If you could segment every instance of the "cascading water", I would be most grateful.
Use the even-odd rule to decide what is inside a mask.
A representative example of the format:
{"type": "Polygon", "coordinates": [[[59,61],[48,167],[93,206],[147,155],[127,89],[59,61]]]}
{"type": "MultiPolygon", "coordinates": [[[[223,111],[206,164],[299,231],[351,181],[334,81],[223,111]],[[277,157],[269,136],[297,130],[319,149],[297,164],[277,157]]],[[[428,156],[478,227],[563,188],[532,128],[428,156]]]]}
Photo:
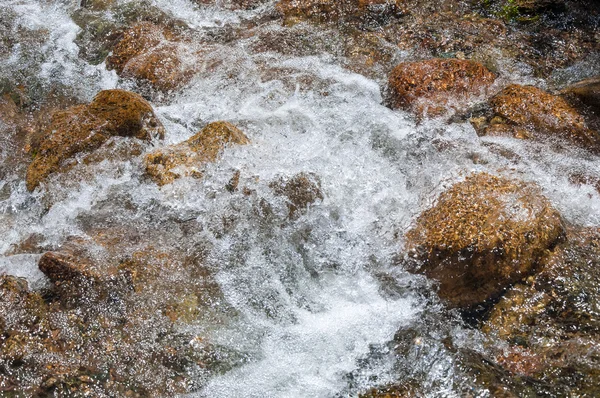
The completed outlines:
{"type": "MultiPolygon", "coordinates": [[[[79,164],[62,177],[50,177],[45,192],[27,193],[25,182],[3,165],[0,223],[0,272],[27,277],[36,289],[47,283],[37,267],[40,254],[12,254],[13,247],[34,234],[46,247],[59,247],[71,237],[86,237],[96,226],[132,226],[153,245],[187,253],[209,246],[202,263],[212,272],[222,294],[201,321],[179,327],[233,354],[226,371],[196,370],[192,397],[332,397],[355,396],[361,391],[405,377],[421,375],[430,396],[490,396],[490,392],[474,386],[453,363],[453,354],[443,343],[448,336],[477,353],[481,350],[480,336],[443,309],[426,278],[406,273],[396,259],[402,253],[403,235],[417,215],[446,187],[474,171],[501,173],[537,183],[567,221],[586,226],[600,226],[600,194],[588,185],[574,187],[568,177],[578,171],[600,176],[599,158],[575,149],[557,155],[544,144],[504,138],[479,138],[469,123],[448,124],[437,119],[417,122],[407,113],[382,106],[381,81],[375,81],[347,69],[332,37],[332,50],[301,55],[256,50],[260,34],[217,40],[205,49],[201,41],[229,28],[243,30],[244,24],[270,12],[270,2],[253,11],[234,11],[218,6],[199,6],[191,2],[155,0],[152,5],[191,26],[198,34],[198,49],[204,49],[206,66],[182,91],[150,101],[166,130],[165,140],[145,147],[144,153],[187,139],[213,120],[230,120],[248,134],[251,144],[227,149],[219,162],[209,165],[202,179],[184,178],[160,188],[143,176],[142,155],[126,160],[108,158],[96,164],[79,164]],[[285,199],[274,194],[268,183],[302,173],[317,177],[323,196],[296,218],[290,219],[285,199]],[[394,336],[399,330],[414,335],[410,355],[400,360],[392,352],[394,336]],[[240,191],[231,192],[223,189],[238,170],[240,191]],[[502,150],[514,153],[510,159],[501,154],[502,150]]],[[[70,18],[79,5],[73,1],[1,0],[8,27],[18,40],[0,60],[0,78],[22,71],[46,93],[56,86],[83,101],[89,101],[99,90],[136,87],[102,65],[91,65],[78,56],[77,35],[81,30],[70,18]],[[37,46],[26,43],[39,33],[37,46]]],[[[524,68],[510,80],[523,83],[535,81],[524,68]]],[[[261,34],[268,35],[281,29],[279,22],[265,22],[261,34]]],[[[397,49],[394,55],[399,61],[409,56],[397,49]]],[[[8,151],[2,151],[2,162],[9,162],[8,151]]],[[[124,248],[130,255],[137,248],[124,248]]]]}

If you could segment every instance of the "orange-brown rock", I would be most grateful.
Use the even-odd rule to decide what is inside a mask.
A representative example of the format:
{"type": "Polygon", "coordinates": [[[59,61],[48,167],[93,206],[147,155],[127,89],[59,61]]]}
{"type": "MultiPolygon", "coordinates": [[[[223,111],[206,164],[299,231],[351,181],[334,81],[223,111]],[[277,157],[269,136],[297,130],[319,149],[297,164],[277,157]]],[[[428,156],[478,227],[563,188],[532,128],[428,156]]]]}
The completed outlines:
{"type": "Polygon", "coordinates": [[[139,95],[127,91],[115,89],[102,91],[97,94],[90,104],[75,106],[52,114],[50,123],[43,128],[41,144],[33,150],[35,156],[27,171],[26,181],[28,190],[32,191],[47,177],[52,173],[66,170],[77,154],[90,152],[99,148],[113,136],[133,137],[139,139],[148,140],[155,136],[163,137],[164,133],[162,125],[156,117],[150,104],[139,95]]]}
{"type": "Polygon", "coordinates": [[[238,144],[243,145],[250,142],[242,131],[229,122],[220,121],[210,123],[198,133],[182,143],[158,150],[147,155],[145,159],[146,172],[157,184],[162,185],[171,183],[176,179],[183,176],[192,176],[200,178],[203,173],[202,168],[207,163],[216,161],[225,147],[230,144],[238,144]]]}
{"type": "Polygon", "coordinates": [[[564,230],[560,215],[534,185],[481,173],[472,175],[442,193],[433,207],[423,212],[418,218],[414,226],[406,235],[406,248],[411,258],[416,259],[419,271],[439,282],[439,295],[453,307],[466,308],[498,296],[507,287],[533,273],[542,258],[563,236],[564,230]]]}
{"type": "Polygon", "coordinates": [[[392,16],[401,14],[403,1],[399,0],[281,0],[276,4],[276,8],[281,15],[288,21],[311,19],[322,22],[339,21],[354,21],[369,22],[369,20],[387,20],[392,16]]]}
{"type": "Polygon", "coordinates": [[[600,135],[588,127],[583,116],[574,108],[567,103],[564,98],[551,94],[533,86],[511,85],[504,89],[490,100],[493,115],[489,123],[483,130],[483,134],[490,135],[506,135],[518,138],[526,138],[531,137],[542,139],[553,137],[564,139],[591,150],[600,150],[600,135]]]}
{"type": "Polygon", "coordinates": [[[412,62],[404,62],[396,66],[389,77],[389,105],[393,108],[400,108],[410,110],[420,115],[424,114],[435,116],[443,114],[450,109],[462,110],[467,107],[474,98],[486,92],[495,79],[495,75],[482,65],[473,61],[453,59],[431,59],[431,60],[412,62]]]}
{"type": "Polygon", "coordinates": [[[321,188],[320,181],[317,176],[307,173],[300,173],[288,178],[281,178],[268,184],[276,195],[287,197],[288,202],[289,218],[294,219],[298,217],[300,212],[308,208],[309,205],[319,200],[323,200],[323,196],[321,188]]]}
{"type": "Polygon", "coordinates": [[[171,29],[148,22],[142,22],[135,25],[124,33],[123,38],[116,44],[111,55],[107,58],[106,63],[109,70],[114,69],[120,76],[134,78],[147,83],[159,90],[167,92],[175,89],[186,83],[194,75],[194,65],[184,58],[191,55],[185,46],[181,44],[181,40],[171,29]]]}

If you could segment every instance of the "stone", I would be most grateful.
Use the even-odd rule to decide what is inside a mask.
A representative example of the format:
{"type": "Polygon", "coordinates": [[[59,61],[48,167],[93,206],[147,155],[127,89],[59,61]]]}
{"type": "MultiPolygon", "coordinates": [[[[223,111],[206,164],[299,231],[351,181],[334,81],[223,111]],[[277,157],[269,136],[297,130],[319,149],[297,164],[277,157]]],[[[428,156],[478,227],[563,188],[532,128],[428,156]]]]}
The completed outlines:
{"type": "Polygon", "coordinates": [[[513,84],[505,88],[489,101],[492,113],[490,123],[480,130],[480,134],[485,135],[510,136],[517,138],[534,138],[542,140],[547,140],[551,137],[559,138],[594,151],[600,150],[600,134],[588,127],[583,116],[563,98],[533,86],[525,86],[513,84]]]}
{"type": "Polygon", "coordinates": [[[403,10],[403,1],[399,0],[287,0],[281,0],[276,5],[277,11],[283,16],[286,21],[299,21],[308,19],[320,22],[333,22],[337,21],[346,22],[353,22],[372,23],[374,22],[385,23],[395,16],[401,15],[403,10]]]}
{"type": "Polygon", "coordinates": [[[160,186],[171,183],[176,179],[185,176],[202,177],[202,168],[206,163],[215,162],[225,147],[231,144],[245,145],[250,142],[244,133],[235,126],[228,122],[220,121],[208,124],[201,131],[184,142],[161,149],[149,154],[145,158],[146,174],[160,186]]]}
{"type": "Polygon", "coordinates": [[[301,172],[289,178],[282,177],[270,183],[269,185],[276,195],[286,197],[290,219],[295,219],[312,204],[319,200],[323,200],[323,195],[319,178],[315,175],[311,173],[307,173],[301,172]]]}
{"type": "Polygon", "coordinates": [[[193,57],[188,48],[182,43],[181,38],[170,28],[149,22],[140,22],[124,32],[122,39],[115,46],[111,54],[106,60],[107,69],[114,70],[122,77],[133,78],[146,83],[160,91],[167,92],[174,90],[188,82],[195,72],[195,62],[188,59],[193,57]]]}
{"type": "Polygon", "coordinates": [[[431,59],[426,61],[404,62],[396,66],[389,77],[388,90],[388,103],[393,110],[399,108],[412,111],[418,115],[440,116],[451,109],[461,111],[467,108],[476,96],[484,95],[495,79],[495,75],[482,65],[473,61],[453,59],[431,59]]]}
{"type": "Polygon", "coordinates": [[[34,159],[28,167],[26,179],[28,191],[32,191],[46,178],[52,173],[66,171],[78,153],[88,153],[98,149],[113,136],[131,137],[143,140],[149,140],[156,136],[162,138],[164,134],[164,128],[154,113],[149,103],[137,94],[122,90],[116,89],[102,91],[97,94],[90,104],[84,105],[79,105],[53,113],[49,124],[41,128],[41,136],[40,143],[33,148],[34,159]]]}
{"type": "Polygon", "coordinates": [[[576,96],[582,101],[590,106],[600,115],[600,77],[593,77],[595,78],[586,79],[568,86],[564,88],[561,92],[563,94],[576,96]]]}
{"type": "Polygon", "coordinates": [[[600,279],[597,272],[600,255],[600,228],[589,228],[569,227],[566,240],[547,256],[539,273],[512,287],[492,309],[481,329],[485,334],[508,344],[508,348],[496,355],[496,362],[512,373],[520,374],[558,386],[568,386],[569,392],[579,395],[595,395],[600,378],[597,370],[600,363],[599,337],[600,325],[597,315],[600,310],[600,279]]]}
{"type": "Polygon", "coordinates": [[[417,219],[414,226],[406,233],[406,249],[411,259],[416,260],[415,270],[439,282],[439,296],[452,307],[467,308],[497,297],[508,287],[535,272],[540,261],[564,236],[564,227],[560,215],[535,185],[482,173],[467,176],[464,181],[457,183],[441,194],[434,206],[424,211],[417,219]]]}
{"type": "Polygon", "coordinates": [[[51,252],[46,252],[39,260],[38,265],[39,269],[54,283],[60,283],[77,279],[100,279],[106,276],[95,264],[82,256],[78,256],[69,251],[55,251],[51,252]]]}

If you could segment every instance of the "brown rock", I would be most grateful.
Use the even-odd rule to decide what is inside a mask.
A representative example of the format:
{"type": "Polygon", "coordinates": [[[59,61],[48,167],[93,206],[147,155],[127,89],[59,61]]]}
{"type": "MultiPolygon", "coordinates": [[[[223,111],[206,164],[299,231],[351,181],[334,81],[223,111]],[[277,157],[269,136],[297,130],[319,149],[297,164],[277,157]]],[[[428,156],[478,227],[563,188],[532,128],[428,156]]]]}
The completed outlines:
{"type": "Polygon", "coordinates": [[[597,271],[600,260],[600,230],[596,228],[569,228],[566,241],[560,244],[545,260],[541,272],[512,287],[493,308],[482,327],[482,331],[492,337],[501,339],[508,343],[508,347],[496,356],[496,361],[510,372],[535,377],[555,386],[568,386],[569,393],[596,395],[600,375],[597,371],[600,361],[599,336],[600,324],[597,315],[600,304],[600,278],[597,271]]]}
{"type": "Polygon", "coordinates": [[[147,83],[159,90],[167,92],[175,89],[186,83],[194,75],[194,68],[192,64],[184,61],[184,56],[190,56],[185,46],[182,45],[181,40],[171,29],[148,22],[142,22],[135,25],[124,33],[123,37],[115,46],[112,54],[106,60],[107,68],[116,70],[120,76],[134,78],[147,83]]]}
{"type": "Polygon", "coordinates": [[[533,86],[510,85],[490,100],[493,115],[489,126],[484,129],[483,134],[498,135],[511,135],[521,139],[531,137],[542,139],[549,137],[556,137],[568,140],[576,144],[592,150],[600,150],[600,135],[588,127],[582,115],[572,107],[560,96],[553,95],[533,86]]]}
{"type": "Polygon", "coordinates": [[[462,110],[468,106],[473,97],[483,94],[495,80],[494,74],[480,64],[469,60],[447,59],[431,59],[431,60],[412,62],[405,62],[396,66],[389,77],[389,103],[392,108],[408,109],[418,114],[424,114],[436,116],[444,113],[450,108],[462,110]]]}
{"type": "Polygon", "coordinates": [[[43,128],[41,142],[37,148],[33,148],[35,158],[29,166],[26,179],[28,190],[32,191],[47,177],[52,173],[66,170],[69,166],[67,162],[72,160],[78,153],[95,151],[113,136],[134,137],[140,139],[149,140],[152,136],[157,135],[162,138],[164,131],[162,125],[155,115],[150,104],[137,94],[121,90],[106,90],[99,92],[90,104],[75,106],[62,111],[55,112],[52,116],[49,125],[43,128]]]}
{"type": "Polygon", "coordinates": [[[243,132],[229,122],[220,121],[210,123],[198,133],[182,143],[158,150],[146,156],[145,161],[146,172],[157,184],[162,185],[171,183],[177,178],[184,176],[192,176],[200,178],[202,174],[202,166],[207,163],[216,161],[224,148],[229,144],[238,144],[243,145],[250,142],[243,132]]]}
{"type": "Polygon", "coordinates": [[[542,256],[560,240],[564,232],[560,215],[534,185],[481,173],[469,176],[462,182],[456,184],[439,196],[436,205],[419,215],[414,227],[406,234],[406,248],[412,258],[419,261],[419,271],[440,283],[439,295],[452,306],[466,308],[498,296],[504,289],[534,272],[542,256]]]}
{"type": "Polygon", "coordinates": [[[308,208],[310,204],[315,203],[318,199],[323,201],[323,195],[321,190],[320,181],[314,174],[304,173],[299,173],[290,178],[281,178],[268,184],[274,191],[276,195],[283,196],[288,199],[289,218],[294,219],[298,217],[300,212],[308,208]]]}

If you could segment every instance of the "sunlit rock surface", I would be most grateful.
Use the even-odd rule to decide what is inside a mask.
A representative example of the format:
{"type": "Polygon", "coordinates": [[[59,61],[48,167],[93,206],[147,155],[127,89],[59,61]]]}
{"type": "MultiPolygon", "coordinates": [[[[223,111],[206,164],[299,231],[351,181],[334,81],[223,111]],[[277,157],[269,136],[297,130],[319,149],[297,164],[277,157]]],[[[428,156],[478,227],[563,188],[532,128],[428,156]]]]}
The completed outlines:
{"type": "Polygon", "coordinates": [[[162,185],[168,184],[183,176],[192,176],[198,178],[202,176],[202,169],[206,163],[215,162],[226,146],[232,144],[244,145],[250,143],[245,134],[230,122],[211,122],[198,133],[182,143],[156,151],[147,155],[145,159],[146,172],[157,184],[162,185]]]}
{"type": "Polygon", "coordinates": [[[393,108],[409,109],[419,115],[437,116],[446,113],[450,109],[463,110],[470,105],[474,98],[483,95],[495,80],[495,75],[482,65],[473,61],[453,59],[435,59],[425,61],[401,63],[395,67],[389,78],[389,105],[393,108]]]}
{"type": "Polygon", "coordinates": [[[51,173],[58,172],[69,167],[68,161],[72,160],[79,153],[88,153],[97,149],[113,136],[121,136],[149,140],[156,136],[161,138],[164,133],[162,125],[156,117],[150,104],[137,94],[121,90],[107,90],[99,93],[95,96],[92,102],[86,105],[79,105],[53,114],[49,123],[39,134],[39,145],[32,148],[34,158],[27,171],[27,188],[32,191],[51,173]]]}
{"type": "Polygon", "coordinates": [[[571,391],[584,395],[595,395],[598,391],[599,315],[600,311],[599,293],[600,281],[596,271],[600,249],[600,232],[596,229],[570,230],[567,242],[560,245],[545,261],[542,271],[534,277],[528,278],[526,282],[515,285],[494,307],[483,327],[484,332],[508,342],[510,348],[498,354],[498,361],[512,373],[521,374],[559,386],[568,386],[571,391]]]}
{"type": "Polygon", "coordinates": [[[546,252],[554,247],[564,233],[560,215],[536,187],[521,182],[485,174],[477,174],[468,177],[462,182],[456,184],[440,195],[435,205],[419,216],[414,226],[406,235],[406,248],[412,257],[421,262],[418,266],[421,272],[440,283],[439,296],[455,307],[468,307],[498,296],[505,288],[533,273],[546,252]]]}
{"type": "Polygon", "coordinates": [[[525,138],[533,137],[544,140],[550,140],[554,137],[569,141],[592,151],[600,151],[600,134],[587,126],[585,118],[564,99],[559,96],[553,95],[538,88],[531,86],[510,85],[504,89],[490,100],[490,104],[493,114],[488,121],[484,122],[484,126],[478,126],[486,135],[504,135],[525,138]]]}
{"type": "Polygon", "coordinates": [[[111,54],[106,60],[107,68],[116,70],[119,75],[137,79],[148,84],[157,89],[164,91],[169,91],[177,88],[184,84],[193,76],[197,61],[191,60],[194,56],[181,40],[181,36],[166,26],[157,25],[150,22],[141,22],[124,32],[123,37],[114,47],[111,54]]]}

